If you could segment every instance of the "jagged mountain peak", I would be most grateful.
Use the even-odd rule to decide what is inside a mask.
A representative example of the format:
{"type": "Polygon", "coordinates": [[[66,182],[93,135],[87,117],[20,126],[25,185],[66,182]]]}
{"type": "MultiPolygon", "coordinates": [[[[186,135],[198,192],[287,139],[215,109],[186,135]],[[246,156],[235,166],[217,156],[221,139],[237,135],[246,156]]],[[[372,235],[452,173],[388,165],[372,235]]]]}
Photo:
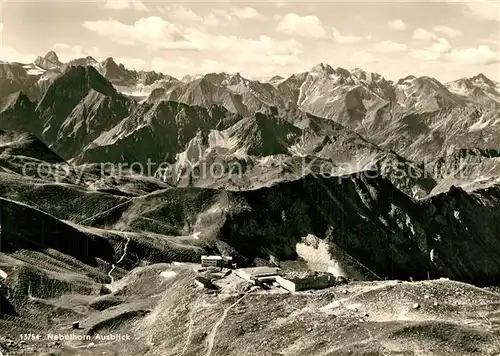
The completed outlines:
{"type": "Polygon", "coordinates": [[[373,73],[369,72],[357,67],[352,70],[352,74],[356,76],[358,79],[362,80],[366,80],[371,77],[372,77],[373,73]]]}
{"type": "Polygon", "coordinates": [[[98,70],[102,69],[101,65],[100,64],[94,57],[90,56],[85,56],[87,57],[75,59],[69,62],[68,65],[71,66],[79,66],[77,65],[84,66],[92,66],[98,69],[98,70]]]}
{"type": "Polygon", "coordinates": [[[226,83],[223,83],[230,86],[241,84],[246,85],[250,82],[250,81],[242,76],[240,76],[242,75],[238,72],[229,77],[226,83]]]}
{"type": "Polygon", "coordinates": [[[351,77],[351,75],[352,75],[350,71],[342,67],[337,67],[335,70],[335,72],[339,75],[343,77],[351,77]]]}
{"type": "Polygon", "coordinates": [[[492,80],[490,79],[482,73],[479,73],[479,74],[475,76],[470,78],[470,79],[475,85],[482,86],[486,86],[491,88],[495,88],[498,87],[498,83],[496,83],[492,80]]]}
{"type": "Polygon", "coordinates": [[[413,75],[409,75],[405,77],[400,79],[397,83],[397,84],[414,83],[419,83],[419,84],[432,82],[433,83],[437,81],[436,79],[428,76],[420,76],[418,77],[413,75]]]}
{"type": "Polygon", "coordinates": [[[387,81],[381,74],[374,72],[366,71],[361,68],[356,68],[351,71],[352,74],[360,80],[368,82],[379,82],[379,81],[383,82],[387,82],[389,83],[391,81],[387,81]]]}
{"type": "Polygon", "coordinates": [[[59,57],[58,57],[56,52],[52,51],[50,51],[42,58],[44,58],[50,61],[59,61],[59,57]]]}
{"type": "Polygon", "coordinates": [[[186,82],[186,83],[200,78],[204,76],[202,74],[190,75],[188,74],[184,76],[181,79],[182,82],[186,82]]]}
{"type": "Polygon", "coordinates": [[[466,98],[473,103],[482,105],[486,107],[495,108],[499,107],[500,103],[500,84],[491,80],[482,73],[469,78],[465,77],[446,83],[445,86],[452,92],[466,98]]]}
{"type": "Polygon", "coordinates": [[[117,65],[113,57],[107,57],[103,62],[103,64],[110,65],[117,65]]]}
{"type": "Polygon", "coordinates": [[[405,77],[398,80],[396,84],[399,85],[414,81],[415,79],[416,81],[417,77],[413,75],[409,75],[405,77]]]}
{"type": "Polygon", "coordinates": [[[240,80],[245,79],[241,76],[240,72],[238,72],[234,73],[234,74],[230,76],[231,80],[240,80]]]}
{"type": "Polygon", "coordinates": [[[43,137],[49,142],[55,141],[59,128],[69,115],[81,101],[84,98],[93,90],[109,97],[117,97],[117,92],[113,85],[109,82],[91,66],[69,66],[51,83],[42,98],[38,104],[36,109],[44,126],[43,137]]]}
{"type": "Polygon", "coordinates": [[[422,76],[416,77],[411,75],[401,79],[397,82],[397,86],[410,86],[414,88],[420,88],[423,90],[430,88],[438,89],[440,90],[447,91],[446,87],[440,82],[436,78],[428,76],[422,76]]]}
{"type": "Polygon", "coordinates": [[[268,81],[272,83],[274,82],[278,82],[284,80],[285,78],[279,75],[274,75],[276,76],[271,77],[268,81]]]}
{"type": "Polygon", "coordinates": [[[112,57],[107,57],[102,63],[103,70],[107,73],[114,73],[119,71],[120,69],[119,65],[118,65],[112,57]]]}
{"type": "Polygon", "coordinates": [[[43,58],[52,62],[59,62],[60,64],[59,58],[55,51],[49,51],[43,58]]]}
{"type": "Polygon", "coordinates": [[[330,75],[335,73],[335,70],[328,64],[321,62],[315,66],[309,71],[312,73],[322,73],[330,75]]]}
{"type": "Polygon", "coordinates": [[[479,74],[475,76],[470,78],[471,80],[475,80],[482,81],[486,83],[490,83],[493,84],[493,81],[487,77],[487,76],[482,73],[479,73],[479,74]]]}
{"type": "Polygon", "coordinates": [[[198,79],[202,79],[211,83],[212,84],[217,85],[221,85],[229,80],[231,77],[230,75],[224,72],[219,73],[213,72],[212,73],[208,73],[202,76],[198,76],[190,77],[188,81],[197,81],[198,79]]]}
{"type": "Polygon", "coordinates": [[[50,70],[59,69],[62,65],[57,55],[54,51],[49,51],[44,57],[38,56],[33,63],[43,69],[50,70]]]}
{"type": "Polygon", "coordinates": [[[87,88],[87,92],[92,89],[105,95],[112,96],[116,94],[117,92],[113,85],[109,82],[99,73],[95,67],[88,65],[90,66],[73,66],[68,68],[54,81],[53,85],[62,85],[63,83],[69,85],[81,85],[85,84],[87,88]]]}

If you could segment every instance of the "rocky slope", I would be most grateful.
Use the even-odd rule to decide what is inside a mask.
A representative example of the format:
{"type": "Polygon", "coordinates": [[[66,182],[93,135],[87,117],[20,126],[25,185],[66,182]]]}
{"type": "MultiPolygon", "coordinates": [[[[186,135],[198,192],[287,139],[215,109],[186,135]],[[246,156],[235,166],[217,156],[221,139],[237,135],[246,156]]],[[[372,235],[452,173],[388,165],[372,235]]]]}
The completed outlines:
{"type": "MultiPolygon", "coordinates": [[[[113,292],[100,294],[87,280],[81,282],[88,292],[79,298],[56,297],[44,304],[46,299],[33,297],[29,303],[37,307],[31,313],[59,308],[68,312],[59,324],[47,322],[31,325],[26,313],[12,319],[6,330],[12,331],[12,336],[5,335],[0,340],[3,350],[13,355],[29,355],[46,354],[75,356],[84,353],[91,356],[104,354],[137,355],[267,355],[327,355],[372,354],[381,355],[418,354],[433,355],[495,355],[498,338],[498,314],[495,309],[499,301],[499,294],[448,280],[439,280],[414,283],[389,281],[368,283],[355,283],[331,288],[323,292],[291,294],[261,290],[248,290],[231,275],[214,280],[221,290],[209,293],[194,287],[192,281],[196,275],[190,267],[163,263],[136,269],[125,278],[113,285],[113,292]],[[89,337],[84,341],[47,341],[20,342],[12,337],[18,331],[11,326],[23,321],[41,333],[57,333],[75,318],[80,318],[82,328],[72,332],[81,337],[89,337]],[[110,333],[129,335],[130,340],[109,341],[96,339],[98,334],[106,335],[110,333]]],[[[2,326],[8,323],[0,321],[2,326]]]]}

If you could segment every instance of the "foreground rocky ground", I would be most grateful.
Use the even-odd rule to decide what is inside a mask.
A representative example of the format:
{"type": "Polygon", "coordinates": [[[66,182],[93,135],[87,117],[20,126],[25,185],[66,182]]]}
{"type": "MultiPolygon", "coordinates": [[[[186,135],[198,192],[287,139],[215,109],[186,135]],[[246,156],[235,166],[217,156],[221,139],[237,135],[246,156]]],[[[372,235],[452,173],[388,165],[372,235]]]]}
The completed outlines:
{"type": "Polygon", "coordinates": [[[195,287],[194,282],[195,272],[191,266],[174,263],[135,268],[122,279],[105,286],[96,284],[93,291],[86,294],[66,294],[62,292],[51,298],[28,298],[23,312],[15,317],[4,317],[0,322],[1,331],[0,350],[6,355],[56,355],[60,356],[93,355],[183,355],[187,356],[264,355],[467,355],[500,355],[500,295],[492,289],[484,289],[445,279],[416,282],[387,281],[373,282],[355,282],[315,292],[290,293],[280,290],[265,290],[252,288],[232,274],[216,282],[221,289],[211,292],[195,287]],[[49,335],[61,335],[67,338],[89,338],[85,340],[51,340],[49,335]],[[19,334],[41,335],[39,340],[22,340],[19,334]],[[71,330],[71,322],[80,320],[80,330],[71,330]],[[108,340],[106,335],[118,335],[119,341],[108,340]],[[33,323],[35,317],[41,322],[33,323]]]}

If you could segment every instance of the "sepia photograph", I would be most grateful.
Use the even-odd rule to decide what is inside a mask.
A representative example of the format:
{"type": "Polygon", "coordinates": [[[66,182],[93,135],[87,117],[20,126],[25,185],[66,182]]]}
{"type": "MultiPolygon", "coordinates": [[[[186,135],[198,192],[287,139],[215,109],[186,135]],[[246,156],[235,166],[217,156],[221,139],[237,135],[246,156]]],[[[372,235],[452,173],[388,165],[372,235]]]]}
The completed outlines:
{"type": "Polygon", "coordinates": [[[0,0],[0,356],[500,356],[500,0],[176,0],[0,0]]]}

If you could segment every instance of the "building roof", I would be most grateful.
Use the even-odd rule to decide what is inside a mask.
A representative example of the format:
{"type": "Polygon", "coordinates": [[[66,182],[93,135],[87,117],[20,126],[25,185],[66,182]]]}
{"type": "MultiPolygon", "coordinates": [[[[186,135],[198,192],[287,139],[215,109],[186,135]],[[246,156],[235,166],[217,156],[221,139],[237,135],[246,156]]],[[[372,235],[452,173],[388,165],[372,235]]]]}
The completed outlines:
{"type": "Polygon", "coordinates": [[[287,273],[283,274],[283,277],[291,281],[298,281],[312,278],[316,278],[326,276],[333,276],[331,273],[314,271],[288,271],[287,273]]]}
{"type": "Polygon", "coordinates": [[[203,255],[202,254],[201,259],[221,260],[232,260],[232,257],[230,256],[225,256],[213,255],[209,256],[205,255],[203,255]]]}
{"type": "Polygon", "coordinates": [[[202,261],[204,259],[218,260],[222,260],[223,258],[222,256],[218,256],[212,255],[214,256],[208,256],[205,255],[201,256],[202,261]]]}
{"type": "Polygon", "coordinates": [[[253,277],[275,275],[279,272],[279,268],[273,267],[254,267],[250,268],[242,268],[237,270],[245,273],[253,277]]]}

